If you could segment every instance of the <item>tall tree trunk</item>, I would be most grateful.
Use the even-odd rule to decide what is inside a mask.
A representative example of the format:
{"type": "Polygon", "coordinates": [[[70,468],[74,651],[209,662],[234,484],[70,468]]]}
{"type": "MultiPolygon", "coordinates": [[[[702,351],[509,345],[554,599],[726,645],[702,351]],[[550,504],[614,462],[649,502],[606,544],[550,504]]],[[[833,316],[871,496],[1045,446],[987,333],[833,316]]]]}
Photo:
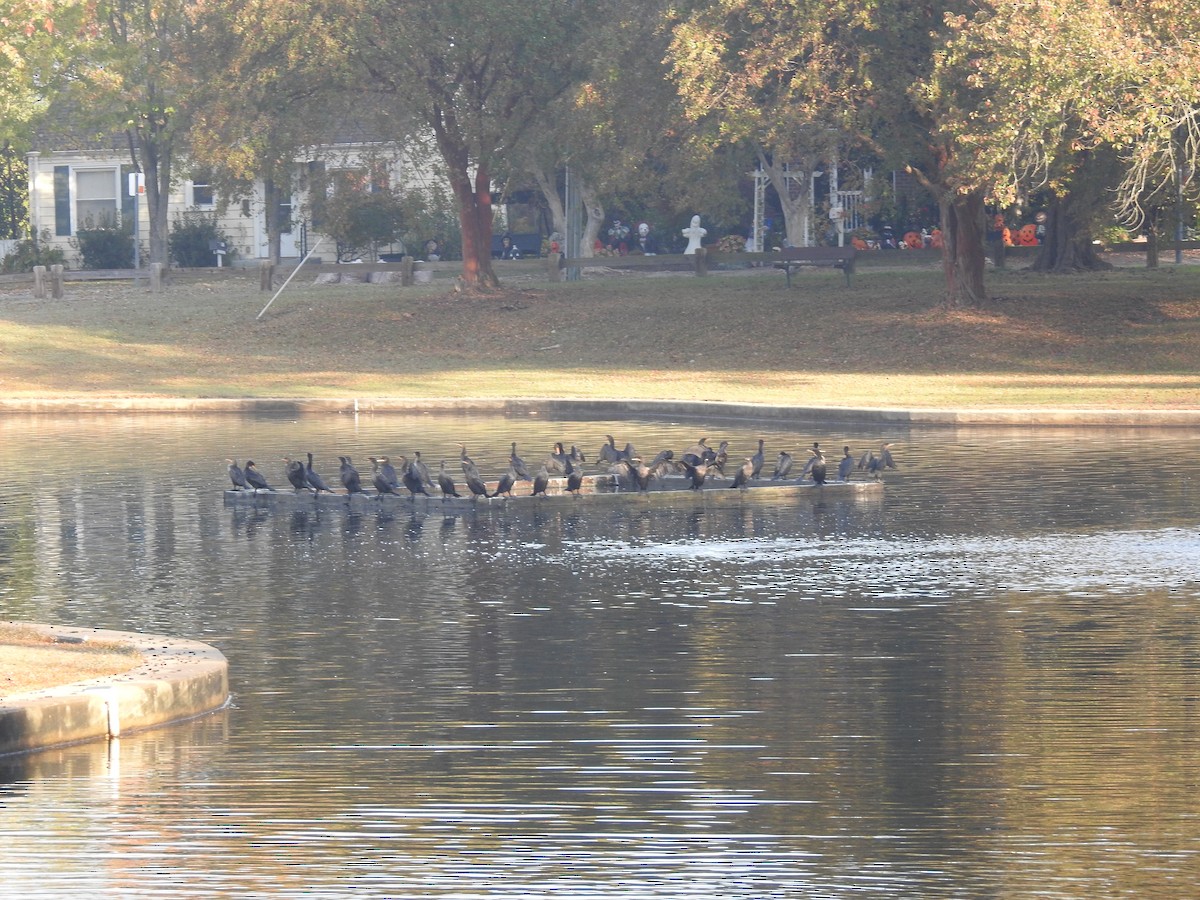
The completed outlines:
{"type": "Polygon", "coordinates": [[[1102,270],[1112,268],[1110,264],[1100,258],[1093,243],[1091,231],[1088,223],[1092,210],[1091,201],[1085,201],[1082,209],[1077,209],[1071,192],[1062,195],[1054,194],[1047,212],[1046,233],[1038,255],[1032,267],[1034,271],[1049,273],[1062,273],[1089,270],[1102,270]]]}
{"type": "Polygon", "coordinates": [[[281,191],[277,182],[272,177],[265,177],[264,182],[264,199],[268,246],[267,250],[269,262],[273,265],[278,265],[281,254],[281,223],[279,219],[279,211],[281,191]]]}
{"type": "Polygon", "coordinates": [[[940,203],[943,246],[942,257],[946,283],[945,304],[949,308],[977,305],[987,299],[984,281],[985,261],[984,238],[984,197],[982,192],[974,191],[967,194],[956,194],[940,203]]]}
{"type": "Polygon", "coordinates": [[[558,234],[562,240],[566,233],[566,217],[565,202],[558,188],[556,180],[539,164],[531,161],[528,166],[534,180],[546,201],[550,210],[552,223],[552,231],[558,234]]]}
{"type": "Polygon", "coordinates": [[[755,147],[759,163],[776,192],[784,219],[785,237],[788,245],[796,248],[804,244],[803,223],[812,215],[811,192],[811,174],[815,167],[815,161],[810,158],[801,160],[802,168],[797,170],[775,164],[774,160],[769,160],[763,149],[755,147]],[[798,179],[788,178],[789,171],[803,175],[798,179]]]}
{"type": "Polygon", "coordinates": [[[584,259],[594,257],[595,244],[604,221],[605,209],[596,192],[591,185],[581,181],[580,186],[580,196],[582,205],[586,213],[586,221],[577,254],[584,259]]]}

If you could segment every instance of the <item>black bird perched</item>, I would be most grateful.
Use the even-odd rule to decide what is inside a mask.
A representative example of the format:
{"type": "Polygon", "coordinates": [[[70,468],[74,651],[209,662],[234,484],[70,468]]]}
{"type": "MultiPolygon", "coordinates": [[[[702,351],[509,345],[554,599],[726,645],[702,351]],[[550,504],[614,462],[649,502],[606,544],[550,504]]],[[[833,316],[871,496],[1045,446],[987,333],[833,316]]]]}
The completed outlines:
{"type": "Polygon", "coordinates": [[[894,444],[886,442],[881,445],[880,454],[880,459],[881,467],[896,469],[896,464],[891,453],[891,448],[894,444]]]}
{"type": "Polygon", "coordinates": [[[305,470],[306,478],[310,487],[317,493],[323,491],[333,493],[323,479],[313,468],[312,462],[313,458],[313,454],[308,451],[307,456],[308,463],[305,470]]]}
{"type": "Polygon", "coordinates": [[[640,492],[644,492],[648,490],[649,483],[653,473],[650,466],[643,464],[642,460],[638,457],[634,457],[627,461],[630,476],[636,489],[640,492]]]}
{"type": "Polygon", "coordinates": [[[786,451],[780,451],[774,471],[770,480],[780,480],[786,478],[790,472],[793,464],[793,458],[791,454],[786,451]]]}
{"type": "Polygon", "coordinates": [[[701,490],[707,477],[708,464],[703,462],[695,465],[691,464],[686,461],[681,461],[692,481],[691,490],[701,490]]]}
{"type": "Polygon", "coordinates": [[[522,480],[526,481],[530,481],[532,477],[524,460],[517,454],[517,444],[514,440],[511,445],[510,466],[515,475],[522,480]]]}
{"type": "Polygon", "coordinates": [[[512,465],[508,470],[500,476],[496,489],[491,495],[492,497],[505,496],[511,496],[512,489],[518,477],[518,473],[512,465]]]}
{"type": "Polygon", "coordinates": [[[848,445],[843,448],[844,457],[840,460],[837,472],[838,480],[844,482],[849,480],[852,471],[854,467],[855,462],[850,452],[848,445]]]}
{"type": "Polygon", "coordinates": [[[361,485],[361,480],[357,469],[353,466],[351,458],[347,456],[339,456],[340,464],[340,480],[348,494],[365,493],[361,485]]]}
{"type": "Polygon", "coordinates": [[[428,467],[422,460],[420,451],[414,451],[414,456],[413,460],[410,464],[410,468],[414,471],[421,480],[422,484],[427,488],[434,488],[434,482],[428,467]]]}
{"type": "Polygon", "coordinates": [[[731,488],[745,488],[750,480],[753,478],[753,461],[751,457],[746,457],[734,476],[731,488]]]}
{"type": "Polygon", "coordinates": [[[606,442],[599,451],[598,458],[599,463],[615,463],[621,460],[620,452],[615,446],[615,438],[610,434],[605,436],[606,442]]]}
{"type": "Polygon", "coordinates": [[[752,471],[751,478],[758,478],[765,461],[764,450],[764,440],[760,438],[758,441],[758,451],[750,458],[752,465],[752,471]]]}
{"type": "Polygon", "coordinates": [[[488,496],[488,489],[486,484],[473,464],[468,464],[469,460],[463,463],[464,474],[467,486],[476,500],[481,496],[485,498],[488,496]]]}
{"type": "Polygon", "coordinates": [[[378,494],[381,495],[387,494],[398,495],[397,487],[380,469],[380,458],[373,456],[369,458],[372,464],[373,470],[373,484],[378,494]]]}
{"type": "Polygon", "coordinates": [[[467,464],[475,468],[475,463],[467,453],[465,444],[461,442],[457,444],[460,448],[460,459],[464,467],[464,471],[467,464]]]}
{"type": "MultiPolygon", "coordinates": [[[[547,468],[544,464],[534,477],[533,481],[532,492],[532,496],[545,495],[548,487],[549,477],[549,473],[547,468]]],[[[557,445],[561,451],[561,443],[557,445]]]]}
{"type": "Polygon", "coordinates": [[[568,457],[566,469],[566,491],[577,496],[582,484],[583,477],[583,471],[581,467],[576,465],[574,460],[570,457],[568,457]]]}
{"type": "Polygon", "coordinates": [[[309,490],[309,486],[303,463],[284,456],[283,461],[285,464],[285,473],[288,480],[292,485],[297,493],[302,490],[309,490]]]}
{"type": "Polygon", "coordinates": [[[573,444],[568,454],[569,459],[577,466],[581,466],[586,463],[586,458],[584,454],[577,446],[573,444]]]}
{"type": "Polygon", "coordinates": [[[700,437],[696,443],[688,447],[681,455],[681,462],[687,465],[695,466],[703,462],[707,462],[714,458],[708,455],[714,453],[707,445],[707,437],[700,437]]]}
{"type": "Polygon", "coordinates": [[[243,471],[248,485],[256,490],[272,490],[265,478],[257,469],[253,460],[248,460],[243,471]]]}
{"type": "Polygon", "coordinates": [[[818,449],[809,449],[812,456],[812,464],[810,468],[810,474],[815,484],[822,485],[826,482],[826,462],[823,453],[818,449]]]}
{"type": "Polygon", "coordinates": [[[409,463],[402,455],[401,478],[402,483],[414,499],[417,494],[430,496],[426,488],[425,481],[422,477],[417,459],[409,463]]]}
{"type": "Polygon", "coordinates": [[[728,459],[728,448],[729,442],[722,439],[712,461],[711,467],[717,470],[723,477],[724,473],[724,467],[728,459]]]}
{"type": "Polygon", "coordinates": [[[232,459],[226,459],[230,479],[233,485],[233,490],[244,490],[249,489],[249,485],[245,477],[243,469],[237,465],[236,461],[232,459]]]}
{"type": "Polygon", "coordinates": [[[555,442],[552,452],[543,465],[548,474],[552,472],[560,474],[565,472],[565,463],[567,456],[562,442],[555,442]]]}
{"type": "Polygon", "coordinates": [[[443,458],[441,461],[439,472],[437,478],[438,485],[442,492],[444,501],[448,496],[457,498],[460,496],[456,490],[454,479],[446,470],[446,462],[443,458]]]}

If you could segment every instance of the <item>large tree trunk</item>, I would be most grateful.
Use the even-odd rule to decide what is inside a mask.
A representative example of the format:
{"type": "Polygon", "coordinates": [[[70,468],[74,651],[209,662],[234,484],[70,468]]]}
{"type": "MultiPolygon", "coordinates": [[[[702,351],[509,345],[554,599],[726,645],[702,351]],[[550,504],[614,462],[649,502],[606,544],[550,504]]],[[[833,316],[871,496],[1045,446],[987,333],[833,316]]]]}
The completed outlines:
{"type": "MultiPolygon", "coordinates": [[[[784,218],[785,236],[788,245],[794,247],[803,246],[804,223],[812,214],[811,195],[811,173],[815,166],[812,160],[808,159],[801,160],[802,168],[798,171],[803,177],[797,180],[788,177],[789,171],[796,171],[775,164],[773,160],[769,160],[762,148],[755,148],[759,163],[776,192],[784,218]]],[[[757,248],[760,252],[765,248],[757,248]]]]}
{"type": "Polygon", "coordinates": [[[1071,192],[1061,195],[1054,195],[1047,211],[1046,233],[1038,255],[1032,267],[1035,272],[1056,273],[1110,269],[1111,265],[1100,258],[1093,243],[1089,224],[1093,207],[1088,200],[1078,209],[1071,192]]]}
{"type": "Polygon", "coordinates": [[[145,128],[139,128],[128,133],[134,165],[144,174],[149,225],[148,243],[149,263],[161,263],[166,267],[169,263],[169,199],[172,174],[172,147],[170,139],[160,132],[145,128]]]}
{"type": "Polygon", "coordinates": [[[278,265],[281,253],[281,223],[279,219],[279,202],[281,192],[277,183],[274,178],[264,178],[264,199],[268,246],[268,260],[273,265],[278,265]]]}
{"type": "Polygon", "coordinates": [[[595,243],[598,237],[604,220],[605,210],[595,191],[589,184],[581,182],[580,191],[581,202],[586,213],[586,221],[578,252],[579,257],[588,258],[594,257],[595,243]]]}
{"type": "Polygon", "coordinates": [[[984,195],[976,191],[966,194],[955,194],[951,199],[940,201],[943,247],[943,266],[946,282],[945,304],[949,308],[978,305],[986,299],[984,279],[985,261],[984,238],[984,195]]]}
{"type": "Polygon", "coordinates": [[[552,231],[560,235],[560,242],[566,234],[566,214],[564,200],[558,188],[556,180],[539,164],[530,161],[529,169],[550,210],[552,222],[552,231]]]}

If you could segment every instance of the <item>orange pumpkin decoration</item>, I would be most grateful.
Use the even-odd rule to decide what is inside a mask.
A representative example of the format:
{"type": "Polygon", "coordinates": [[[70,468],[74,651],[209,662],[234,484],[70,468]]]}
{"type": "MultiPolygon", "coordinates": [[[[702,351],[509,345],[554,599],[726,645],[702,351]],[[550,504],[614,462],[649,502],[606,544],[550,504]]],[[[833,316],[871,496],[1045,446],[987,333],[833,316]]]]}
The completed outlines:
{"type": "Polygon", "coordinates": [[[924,249],[924,240],[918,232],[910,231],[903,236],[904,243],[911,249],[924,249]]]}
{"type": "Polygon", "coordinates": [[[942,232],[938,229],[935,228],[931,234],[931,239],[930,244],[931,248],[940,249],[943,245],[942,232]]]}
{"type": "Polygon", "coordinates": [[[1002,239],[1005,246],[1014,246],[1014,242],[1011,230],[1007,227],[1002,228],[1002,239]]]}
{"type": "Polygon", "coordinates": [[[1018,241],[1021,246],[1035,246],[1038,244],[1035,224],[1030,223],[1022,226],[1018,234],[1018,241]]]}
{"type": "Polygon", "coordinates": [[[852,246],[858,250],[865,250],[869,249],[867,242],[861,238],[857,237],[852,237],[852,246]]]}

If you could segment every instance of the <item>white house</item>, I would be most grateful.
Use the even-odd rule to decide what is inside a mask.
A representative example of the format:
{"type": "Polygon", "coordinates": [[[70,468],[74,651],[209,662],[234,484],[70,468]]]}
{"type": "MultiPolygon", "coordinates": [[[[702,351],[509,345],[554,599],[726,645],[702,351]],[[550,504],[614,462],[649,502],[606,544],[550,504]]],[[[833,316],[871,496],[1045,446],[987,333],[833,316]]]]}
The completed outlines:
{"type": "MultiPolygon", "coordinates": [[[[145,199],[131,196],[129,178],[133,170],[127,150],[107,149],[33,151],[28,154],[30,231],[64,251],[68,266],[77,267],[81,258],[71,243],[79,229],[129,221],[136,207],[141,245],[145,246],[149,220],[145,199]]],[[[310,148],[295,160],[292,195],[276,211],[284,224],[280,255],[285,258],[301,256],[319,237],[307,220],[311,190],[333,192],[400,186],[408,190],[434,191],[445,184],[429,154],[376,142],[355,142],[310,148]]],[[[267,211],[261,182],[247,196],[235,198],[223,208],[204,174],[189,170],[186,164],[176,166],[177,178],[169,197],[168,221],[190,211],[217,214],[217,229],[226,237],[237,261],[252,261],[268,257],[267,211]]]]}

